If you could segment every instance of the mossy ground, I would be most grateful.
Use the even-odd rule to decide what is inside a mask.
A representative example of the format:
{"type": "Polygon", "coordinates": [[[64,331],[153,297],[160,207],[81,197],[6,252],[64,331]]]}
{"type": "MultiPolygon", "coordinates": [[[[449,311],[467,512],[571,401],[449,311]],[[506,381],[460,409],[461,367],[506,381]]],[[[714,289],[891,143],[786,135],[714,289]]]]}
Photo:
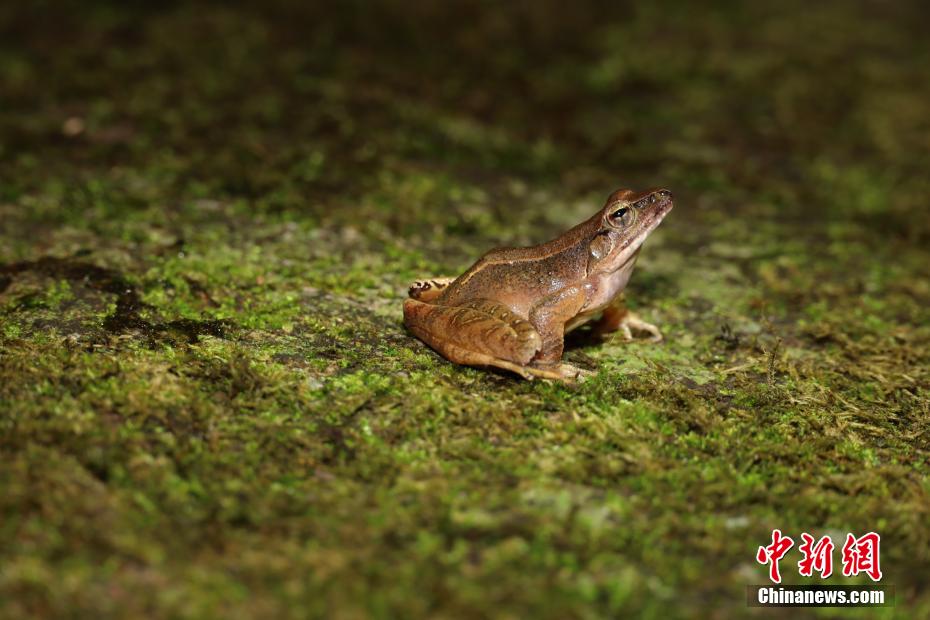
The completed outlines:
{"type": "MultiPolygon", "coordinates": [[[[790,535],[879,531],[885,583],[897,586],[896,609],[806,612],[813,617],[930,617],[930,215],[927,11],[918,3],[788,2],[717,6],[532,3],[419,5],[398,1],[298,8],[280,4],[159,8],[5,3],[0,18],[0,616],[123,617],[602,617],[730,617],[746,615],[744,585],[766,581],[754,553],[777,526],[790,535]],[[419,277],[458,273],[489,247],[543,241],[591,213],[616,187],[671,187],[679,205],[646,246],[629,290],[631,304],[666,332],[661,346],[575,340],[567,358],[598,373],[576,388],[450,365],[405,333],[399,316],[407,284],[419,277]]],[[[795,549],[781,564],[789,581],[798,581],[795,549]]]]}

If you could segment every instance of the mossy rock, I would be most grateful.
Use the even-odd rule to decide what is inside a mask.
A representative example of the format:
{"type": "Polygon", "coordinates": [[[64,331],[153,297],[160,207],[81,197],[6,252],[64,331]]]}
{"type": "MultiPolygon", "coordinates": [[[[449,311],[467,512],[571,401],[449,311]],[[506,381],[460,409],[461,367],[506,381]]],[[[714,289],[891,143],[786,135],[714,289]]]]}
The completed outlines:
{"type": "MultiPolygon", "coordinates": [[[[0,617],[730,617],[747,615],[744,586],[767,580],[754,555],[776,527],[791,536],[880,532],[884,583],[896,586],[896,608],[879,617],[930,615],[926,578],[930,565],[930,251],[928,117],[930,49],[924,4],[787,3],[656,8],[584,5],[566,15],[557,3],[423,5],[390,1],[297,7],[284,3],[205,7],[64,3],[49,20],[47,7],[10,2],[0,9],[0,513],[0,617]],[[576,387],[451,365],[406,333],[399,318],[407,284],[421,277],[459,273],[489,247],[542,242],[591,214],[614,188],[670,186],[678,206],[646,244],[628,291],[631,306],[666,333],[662,345],[574,338],[566,357],[597,374],[576,387]]],[[[787,583],[823,583],[796,575],[796,548],[781,563],[787,583]]],[[[869,583],[835,573],[826,583],[869,583]]],[[[825,610],[816,617],[848,617],[850,610],[825,610]]]]}

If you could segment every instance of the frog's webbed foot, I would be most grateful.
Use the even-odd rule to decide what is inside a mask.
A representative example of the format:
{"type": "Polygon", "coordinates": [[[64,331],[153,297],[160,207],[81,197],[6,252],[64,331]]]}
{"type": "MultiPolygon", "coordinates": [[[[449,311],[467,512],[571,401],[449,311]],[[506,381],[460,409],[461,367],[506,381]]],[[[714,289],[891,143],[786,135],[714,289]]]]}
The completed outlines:
{"type": "Polygon", "coordinates": [[[427,303],[432,301],[441,294],[446,287],[456,279],[453,277],[438,277],[416,282],[408,288],[408,296],[413,299],[427,303]]]}
{"type": "Polygon", "coordinates": [[[602,317],[594,326],[594,335],[602,337],[609,333],[619,332],[624,342],[630,342],[634,340],[633,331],[650,334],[648,342],[658,343],[664,339],[657,326],[643,320],[639,316],[625,308],[621,303],[606,308],[602,317]]]}

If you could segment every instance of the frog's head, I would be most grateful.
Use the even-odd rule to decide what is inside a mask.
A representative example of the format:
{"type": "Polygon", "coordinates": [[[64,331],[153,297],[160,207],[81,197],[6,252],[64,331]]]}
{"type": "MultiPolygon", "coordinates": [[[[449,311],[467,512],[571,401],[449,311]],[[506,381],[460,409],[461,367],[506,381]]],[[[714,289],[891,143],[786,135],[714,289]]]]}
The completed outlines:
{"type": "Polygon", "coordinates": [[[611,194],[600,214],[600,226],[597,234],[591,245],[591,257],[597,264],[599,271],[614,271],[628,264],[635,258],[642,244],[673,207],[672,195],[670,191],[665,189],[653,189],[641,192],[625,189],[621,189],[611,194]]]}

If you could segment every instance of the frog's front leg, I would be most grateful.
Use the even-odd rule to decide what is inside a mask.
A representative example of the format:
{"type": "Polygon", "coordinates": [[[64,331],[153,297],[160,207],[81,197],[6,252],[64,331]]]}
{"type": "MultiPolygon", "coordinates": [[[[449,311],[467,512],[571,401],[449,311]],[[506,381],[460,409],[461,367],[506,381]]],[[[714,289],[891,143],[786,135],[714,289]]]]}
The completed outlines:
{"type": "Polygon", "coordinates": [[[412,333],[446,358],[455,363],[473,366],[492,366],[515,372],[528,379],[538,376],[558,378],[537,372],[527,366],[543,344],[540,335],[529,322],[517,316],[505,306],[490,300],[477,300],[458,306],[448,306],[425,302],[411,297],[404,302],[404,323],[412,333]]]}
{"type": "Polygon", "coordinates": [[[561,361],[564,348],[565,325],[582,310],[586,301],[586,294],[582,286],[570,286],[543,299],[531,310],[529,319],[542,338],[542,344],[532,363],[534,368],[559,375],[561,379],[570,381],[591,373],[561,361]]]}
{"type": "Polygon", "coordinates": [[[619,295],[604,311],[602,317],[593,325],[593,333],[597,336],[603,336],[609,333],[619,331],[624,341],[629,342],[633,340],[633,331],[645,332],[652,336],[647,341],[656,343],[662,341],[663,337],[658,327],[643,320],[637,315],[627,309],[623,296],[619,295]]]}

